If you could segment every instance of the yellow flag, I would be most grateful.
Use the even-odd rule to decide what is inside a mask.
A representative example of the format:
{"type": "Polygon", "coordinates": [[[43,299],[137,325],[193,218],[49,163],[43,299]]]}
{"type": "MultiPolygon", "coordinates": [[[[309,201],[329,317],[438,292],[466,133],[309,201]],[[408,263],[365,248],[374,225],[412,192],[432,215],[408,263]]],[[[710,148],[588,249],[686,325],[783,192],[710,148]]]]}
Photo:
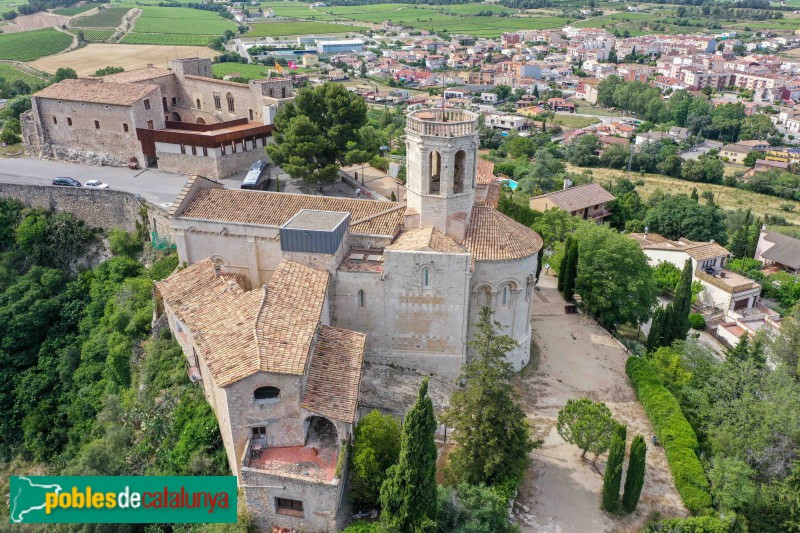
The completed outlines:
{"type": "Polygon", "coordinates": [[[280,64],[276,62],[274,65],[275,69],[279,74],[283,74],[283,69],[280,64]]]}

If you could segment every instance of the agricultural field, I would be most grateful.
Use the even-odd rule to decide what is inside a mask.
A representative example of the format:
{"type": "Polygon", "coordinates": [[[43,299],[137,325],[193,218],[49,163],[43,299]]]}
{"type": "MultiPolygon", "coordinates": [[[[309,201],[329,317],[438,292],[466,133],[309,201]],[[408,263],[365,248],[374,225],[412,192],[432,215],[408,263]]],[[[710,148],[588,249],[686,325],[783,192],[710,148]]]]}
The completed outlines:
{"type": "MultiPolygon", "coordinates": [[[[309,3],[301,2],[266,1],[268,2],[261,2],[259,6],[262,10],[266,11],[272,9],[276,17],[296,18],[300,19],[319,20],[332,20],[334,17],[315,9],[310,9],[309,3]]],[[[254,6],[247,6],[251,11],[258,8],[254,6]]]]}
{"type": "Polygon", "coordinates": [[[204,35],[178,34],[144,33],[128,33],[121,41],[122,43],[135,45],[139,44],[148,45],[170,45],[193,46],[205,46],[209,44],[211,40],[218,36],[204,35]]]}
{"type": "Polygon", "coordinates": [[[79,76],[87,76],[92,74],[99,68],[108,65],[123,67],[127,71],[146,67],[149,63],[157,67],[167,68],[169,59],[193,57],[212,58],[220,53],[207,47],[201,46],[170,46],[94,43],[67,53],[40,59],[31,63],[30,66],[44,72],[53,73],[60,67],[72,67],[79,76]]]}
{"type": "Polygon", "coordinates": [[[79,17],[73,18],[70,22],[70,26],[74,28],[79,28],[83,27],[92,28],[117,28],[122,22],[123,17],[128,13],[129,8],[119,8],[115,7],[101,10],[98,13],[84,17],[79,17]]]}
{"type": "Polygon", "coordinates": [[[380,23],[387,20],[400,25],[434,31],[439,31],[445,28],[452,33],[465,33],[480,37],[495,37],[507,31],[530,29],[543,29],[563,26],[569,19],[561,17],[511,16],[506,17],[490,16],[475,16],[480,11],[491,11],[498,13],[505,9],[490,5],[476,4],[445,6],[420,6],[405,4],[379,4],[375,5],[327,7],[318,9],[335,16],[339,20],[349,20],[374,23],[380,23]]]}
{"type": "Polygon", "coordinates": [[[72,44],[73,39],[72,35],[48,28],[39,30],[4,34],[0,34],[0,59],[24,61],[31,61],[42,57],[51,55],[66,49],[72,44]]]}
{"type": "Polygon", "coordinates": [[[115,29],[105,29],[90,28],[86,29],[74,30],[75,32],[82,31],[85,40],[91,42],[107,41],[116,31],[115,29]]]}
{"type": "Polygon", "coordinates": [[[133,32],[138,33],[204,35],[221,36],[226,30],[237,31],[237,25],[229,20],[223,18],[215,12],[188,8],[143,7],[141,15],[137,18],[133,32]]]}
{"type": "Polygon", "coordinates": [[[46,80],[23,71],[14,65],[9,63],[0,62],[0,78],[4,79],[7,82],[12,82],[20,80],[29,85],[32,89],[36,89],[42,87],[46,84],[46,80]]]}
{"type": "Polygon", "coordinates": [[[95,8],[101,4],[87,4],[77,7],[73,7],[56,9],[52,10],[53,13],[61,15],[70,16],[74,16],[85,12],[95,8]]]}
{"type": "Polygon", "coordinates": [[[599,123],[600,119],[592,117],[575,116],[574,114],[556,114],[554,120],[555,123],[560,125],[566,129],[578,129],[586,127],[593,124],[599,123]]]}
{"type": "Polygon", "coordinates": [[[250,30],[244,35],[247,37],[268,37],[311,34],[327,34],[357,32],[365,31],[369,28],[348,25],[319,22],[313,22],[299,21],[297,22],[271,22],[250,24],[250,30]]]}

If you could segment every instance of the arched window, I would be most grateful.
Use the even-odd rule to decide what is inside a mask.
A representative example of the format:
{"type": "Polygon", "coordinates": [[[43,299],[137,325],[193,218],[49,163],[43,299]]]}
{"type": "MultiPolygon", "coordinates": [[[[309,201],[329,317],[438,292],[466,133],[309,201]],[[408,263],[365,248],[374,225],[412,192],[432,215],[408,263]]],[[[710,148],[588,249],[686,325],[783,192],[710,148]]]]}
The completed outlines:
{"type": "Polygon", "coordinates": [[[358,293],[358,300],[359,308],[365,308],[366,306],[365,294],[364,290],[359,290],[358,293]]]}
{"type": "Polygon", "coordinates": [[[196,107],[197,109],[201,109],[201,102],[199,98],[197,99],[196,100],[196,107]]]}
{"type": "Polygon", "coordinates": [[[430,175],[429,184],[429,194],[434,194],[439,193],[440,189],[441,161],[441,156],[438,151],[431,151],[429,158],[430,175]]]}
{"type": "Polygon", "coordinates": [[[501,287],[499,295],[500,305],[502,307],[509,307],[513,304],[514,292],[514,285],[510,283],[506,283],[501,287]]]}
{"type": "Polygon", "coordinates": [[[535,279],[533,274],[532,274],[527,277],[526,284],[526,301],[529,301],[533,290],[534,284],[535,279]]]}
{"type": "Polygon", "coordinates": [[[229,112],[233,113],[235,110],[234,103],[234,99],[230,92],[226,94],[227,107],[229,112]]]}
{"type": "Polygon", "coordinates": [[[278,388],[270,386],[258,387],[260,388],[255,389],[254,394],[254,401],[258,404],[263,404],[261,405],[277,403],[279,399],[280,391],[278,388]]]}
{"type": "Polygon", "coordinates": [[[281,92],[281,98],[286,98],[286,87],[282,87],[281,92]]]}
{"type": "Polygon", "coordinates": [[[429,289],[430,287],[430,268],[426,267],[424,267],[421,271],[421,280],[422,288],[425,289],[429,289]]]}
{"type": "Polygon", "coordinates": [[[484,286],[478,290],[478,294],[477,298],[478,302],[478,306],[481,307],[487,306],[492,307],[492,300],[491,291],[489,287],[484,286]]]}
{"type": "Polygon", "coordinates": [[[462,193],[464,189],[464,184],[466,172],[466,151],[460,150],[455,154],[454,167],[454,176],[453,193],[462,193]]]}

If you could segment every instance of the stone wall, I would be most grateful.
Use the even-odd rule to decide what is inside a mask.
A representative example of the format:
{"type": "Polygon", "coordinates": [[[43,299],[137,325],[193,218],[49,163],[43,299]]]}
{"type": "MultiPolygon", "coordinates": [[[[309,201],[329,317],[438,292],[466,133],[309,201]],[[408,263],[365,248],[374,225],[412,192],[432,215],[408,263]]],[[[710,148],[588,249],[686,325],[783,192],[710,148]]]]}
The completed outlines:
{"type": "Polygon", "coordinates": [[[249,467],[243,467],[240,477],[240,483],[244,488],[244,497],[247,508],[253,518],[255,525],[263,531],[270,531],[272,526],[294,528],[298,531],[319,532],[336,532],[343,524],[343,514],[340,510],[344,494],[344,484],[339,478],[330,483],[308,481],[303,479],[275,475],[249,467]],[[303,517],[294,517],[276,513],[276,497],[303,501],[303,517]]]}
{"type": "Polygon", "coordinates": [[[90,226],[107,230],[117,227],[129,231],[137,231],[136,223],[143,223],[141,208],[146,208],[148,228],[152,231],[154,223],[160,235],[174,241],[173,231],[167,214],[163,208],[141,198],[136,198],[134,194],[116,190],[110,190],[18,184],[0,182],[0,197],[9,197],[18,199],[28,206],[48,209],[58,212],[67,212],[84,221],[90,226]]]}

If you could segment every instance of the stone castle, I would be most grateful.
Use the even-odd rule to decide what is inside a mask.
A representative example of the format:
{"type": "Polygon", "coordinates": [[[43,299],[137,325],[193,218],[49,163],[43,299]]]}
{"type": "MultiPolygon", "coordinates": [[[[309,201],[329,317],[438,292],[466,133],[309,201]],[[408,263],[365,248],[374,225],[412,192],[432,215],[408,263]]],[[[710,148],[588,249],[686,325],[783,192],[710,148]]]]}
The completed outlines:
{"type": "Polygon", "coordinates": [[[254,162],[264,157],[264,146],[270,141],[273,121],[278,109],[294,97],[291,79],[273,78],[252,81],[246,85],[212,78],[210,59],[177,59],[171,61],[168,69],[150,67],[94,78],[67,79],[43,89],[32,96],[32,109],[21,116],[22,136],[28,154],[37,157],[100,165],[123,166],[130,164],[184,174],[198,174],[214,178],[223,178],[247,169],[254,162]]]}
{"type": "Polygon", "coordinates": [[[260,527],[281,526],[313,531],[333,531],[342,524],[346,473],[345,441],[349,440],[358,417],[359,393],[364,361],[402,366],[455,379],[472,355],[468,346],[482,306],[490,306],[506,332],[520,344],[507,358],[519,370],[528,362],[531,338],[531,309],[538,255],[543,242],[537,233],[496,211],[498,188],[489,163],[478,159],[477,114],[458,110],[434,109],[411,112],[407,119],[407,204],[281,193],[227,190],[213,180],[193,177],[176,200],[171,213],[180,262],[187,266],[156,285],[158,316],[164,316],[186,355],[191,378],[201,383],[217,417],[232,471],[238,476],[247,507],[260,527]]]}

